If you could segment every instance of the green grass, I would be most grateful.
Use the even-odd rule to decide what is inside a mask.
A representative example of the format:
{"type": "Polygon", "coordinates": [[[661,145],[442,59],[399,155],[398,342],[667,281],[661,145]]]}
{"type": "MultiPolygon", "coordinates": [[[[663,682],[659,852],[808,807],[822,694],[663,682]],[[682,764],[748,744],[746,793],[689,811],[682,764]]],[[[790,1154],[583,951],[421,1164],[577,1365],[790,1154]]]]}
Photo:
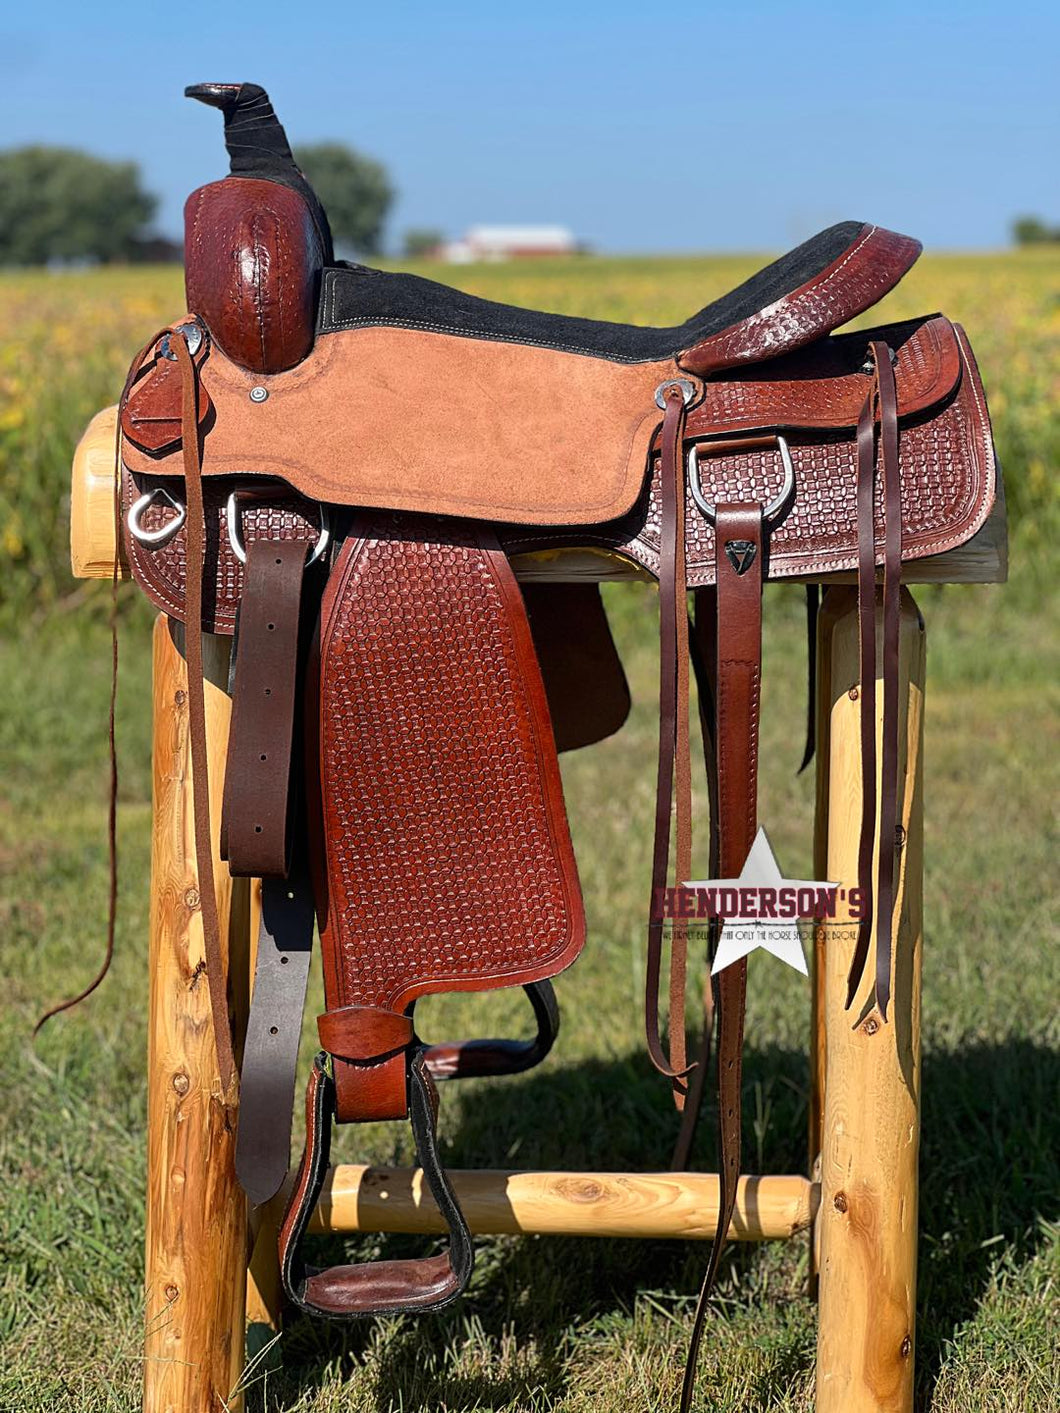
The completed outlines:
{"type": "MultiPolygon", "coordinates": [[[[1010,585],[917,590],[928,628],[922,1187],[916,1378],[918,1407],[936,1413],[1051,1413],[1059,1404],[1060,1187],[1060,952],[1056,928],[1057,608],[1049,549],[1034,518],[1045,496],[1016,432],[1042,423],[1041,457],[1060,442],[1056,412],[1014,387],[997,331],[983,371],[1017,449],[1003,445],[1016,519],[1010,585]]],[[[115,972],[85,1008],[54,1021],[33,1047],[28,1034],[41,1007],[85,982],[99,958],[106,904],[105,737],[109,656],[102,591],[77,597],[47,567],[55,547],[34,563],[44,585],[33,621],[0,641],[0,1179],[0,1410],[130,1410],[139,1407],[141,1362],[147,881],[150,819],[149,614],[130,589],[123,590],[120,838],[123,882],[115,972]]],[[[469,1297],[441,1317],[337,1329],[296,1319],[248,1381],[251,1411],[630,1413],[673,1406],[706,1249],[703,1244],[502,1238],[482,1241],[469,1297]]],[[[653,595],[637,586],[606,594],[634,697],[633,717],[616,739],[564,760],[564,778],[591,932],[584,955],[558,985],[564,1024],[557,1050],[538,1071],[518,1079],[448,1087],[442,1097],[444,1156],[454,1166],[657,1168],[665,1164],[677,1121],[642,1049],[641,998],[656,721],[653,595]]],[[[700,1407],[745,1412],[812,1409],[816,1311],[805,1295],[806,1241],[728,1249],[701,1368],[700,1407]]],[[[805,1170],[808,998],[805,981],[762,954],[751,965],[745,1089],[745,1167],[759,1172],[805,1170]]],[[[785,870],[799,877],[810,867],[812,780],[796,777],[803,684],[800,595],[772,587],[768,590],[761,813],[785,870]]],[[[477,272],[485,294],[621,317],[671,316],[705,262],[581,264],[577,274],[477,272]]],[[[433,999],[421,1008],[428,1036],[480,1033],[526,1024],[518,997],[433,999]]],[[[342,1132],[338,1158],[410,1162],[409,1135],[395,1124],[342,1132]]],[[[67,459],[76,427],[60,388],[50,446],[67,459]]],[[[368,1238],[331,1244],[331,1253],[411,1250],[408,1241],[368,1238]]],[[[999,262],[969,262],[968,289],[980,303],[999,262]]],[[[713,1165],[711,1123],[706,1123],[696,1160],[713,1165]]]]}

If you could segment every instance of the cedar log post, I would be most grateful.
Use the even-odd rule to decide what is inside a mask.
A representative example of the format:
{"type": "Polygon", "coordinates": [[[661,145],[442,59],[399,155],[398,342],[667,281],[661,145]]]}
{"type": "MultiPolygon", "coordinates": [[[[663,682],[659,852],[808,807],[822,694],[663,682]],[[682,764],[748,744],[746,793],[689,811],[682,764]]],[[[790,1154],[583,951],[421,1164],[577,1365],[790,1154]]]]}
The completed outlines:
{"type": "MultiPolygon", "coordinates": [[[[829,724],[832,702],[832,640],[838,617],[849,610],[850,594],[841,590],[829,590],[824,593],[817,618],[817,640],[815,705],[816,781],[813,868],[816,879],[828,880],[827,832],[830,776],[827,766],[829,724]]],[[[825,929],[815,925],[812,936],[811,980],[810,1087],[808,1110],[808,1166],[811,1180],[819,1185],[824,1126],[824,1081],[826,1061],[825,994],[825,929]]],[[[815,1223],[809,1256],[809,1294],[815,1299],[818,1293],[819,1225],[815,1223]]]]}
{"type": "MultiPolygon", "coordinates": [[[[149,958],[148,1049],[148,1199],[147,1206],[144,1413],[226,1413],[240,1406],[236,1391],[244,1365],[247,1250],[246,1203],[234,1175],[234,1115],[221,1101],[208,988],[206,983],[194,840],[186,664],[174,640],[180,631],[161,615],[154,626],[153,826],[149,958]]],[[[221,685],[226,679],[229,640],[205,637],[204,656],[215,877],[223,940],[227,939],[237,1046],[246,1015],[250,905],[246,880],[233,880],[218,855],[217,846],[230,702],[221,685]]]]}
{"type": "MultiPolygon", "coordinates": [[[[925,657],[924,625],[909,591],[903,589],[901,611],[899,775],[901,824],[891,1010],[885,1024],[872,1004],[871,965],[850,1011],[844,1009],[854,924],[840,920],[820,927],[815,952],[821,972],[817,995],[823,1023],[823,1117],[821,1127],[821,1192],[817,1228],[819,1267],[817,1413],[913,1413],[920,1096],[920,1012],[922,924],[923,790],[922,746],[925,657]]],[[[849,889],[856,885],[861,792],[856,594],[832,588],[821,626],[823,712],[828,730],[817,742],[822,811],[818,819],[818,846],[825,863],[823,877],[849,889]]],[[[877,686],[877,731],[882,724],[882,690],[877,686]]]]}

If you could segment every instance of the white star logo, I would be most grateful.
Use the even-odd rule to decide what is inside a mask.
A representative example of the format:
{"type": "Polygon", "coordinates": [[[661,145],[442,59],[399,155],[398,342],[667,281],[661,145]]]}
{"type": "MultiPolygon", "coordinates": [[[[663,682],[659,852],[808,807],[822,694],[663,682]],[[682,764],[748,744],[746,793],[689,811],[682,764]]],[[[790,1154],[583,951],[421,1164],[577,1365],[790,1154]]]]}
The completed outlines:
{"type": "MultiPolygon", "coordinates": [[[[735,913],[726,916],[712,970],[712,976],[761,947],[805,976],[809,975],[795,918],[771,917],[767,906],[761,906],[750,915],[735,913]]],[[[782,876],[764,828],[760,826],[739,878],[690,881],[686,886],[691,889],[756,891],[762,904],[771,896],[775,900],[780,890],[819,890],[839,886],[818,880],[791,880],[782,876]]]]}

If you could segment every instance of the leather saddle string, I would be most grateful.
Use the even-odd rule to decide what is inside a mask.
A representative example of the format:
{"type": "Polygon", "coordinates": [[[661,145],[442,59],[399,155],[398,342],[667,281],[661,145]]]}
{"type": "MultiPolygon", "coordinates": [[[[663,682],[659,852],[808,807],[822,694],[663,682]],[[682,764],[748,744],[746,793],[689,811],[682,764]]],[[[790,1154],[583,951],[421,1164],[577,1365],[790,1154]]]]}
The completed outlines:
{"type": "Polygon", "coordinates": [[[32,1034],[34,1038],[48,1021],[57,1015],[80,1004],[98,988],[109,971],[114,956],[117,913],[118,879],[117,824],[118,770],[116,735],[116,720],[119,656],[118,629],[118,593],[121,571],[122,506],[121,501],[121,411],[145,358],[158,341],[168,330],[168,326],[156,332],[133,359],[118,403],[118,415],[115,420],[113,505],[114,550],[112,566],[109,620],[112,656],[108,716],[108,756],[109,778],[108,803],[108,908],[103,959],[93,979],[77,994],[49,1008],[36,1022],[32,1034]]]}
{"type": "Polygon", "coordinates": [[[205,528],[198,417],[198,373],[184,338],[177,333],[169,342],[180,370],[182,391],[182,451],[187,500],[185,642],[188,684],[189,738],[192,767],[195,847],[206,966],[222,1096],[227,1104],[235,1101],[237,1078],[228,1007],[226,962],[222,950],[215,887],[211,830],[202,638],[202,594],[205,559],[205,528]]]}
{"type": "MultiPolygon", "coordinates": [[[[690,630],[690,658],[695,674],[709,804],[709,868],[711,877],[718,876],[718,807],[715,738],[716,708],[716,634],[717,622],[716,589],[711,585],[693,591],[694,615],[690,630]]],[[[708,971],[703,998],[703,1021],[694,1068],[690,1074],[688,1092],[670,1164],[671,1171],[682,1172],[688,1170],[710,1065],[715,1019],[713,984],[708,971]]],[[[711,919],[708,955],[712,963],[716,950],[718,927],[711,919]]]]}
{"type": "Polygon", "coordinates": [[[860,742],[862,758],[862,813],[858,857],[858,880],[863,909],[848,979],[847,1007],[851,1007],[863,976],[875,920],[876,938],[875,1001],[884,1020],[889,1005],[898,786],[898,717],[901,548],[901,504],[898,447],[897,394],[889,347],[880,340],[869,345],[874,381],[861,412],[857,429],[858,599],[860,704],[860,742]],[[876,739],[876,605],[875,532],[876,435],[879,423],[879,459],[883,482],[884,536],[883,640],[883,673],[884,694],[879,806],[879,854],[875,889],[873,885],[873,860],[877,812],[876,739]]]}
{"type": "Polygon", "coordinates": [[[884,843],[879,865],[876,967],[876,998],[882,1018],[886,1020],[890,996],[895,872],[899,781],[898,755],[899,737],[900,602],[902,544],[901,539],[902,511],[898,443],[897,391],[889,347],[879,340],[872,344],[879,386],[881,459],[884,482],[885,532],[884,589],[883,593],[884,645],[883,677],[884,687],[881,804],[881,839],[884,843]]]}
{"type": "MultiPolygon", "coordinates": [[[[209,810],[204,683],[202,661],[202,583],[205,555],[205,522],[202,495],[198,416],[198,374],[184,338],[174,333],[170,343],[180,370],[182,391],[181,414],[183,460],[187,495],[187,583],[185,608],[188,697],[193,780],[195,840],[205,958],[222,1093],[226,1103],[234,1101],[236,1071],[228,1013],[226,968],[222,954],[213,873],[209,810]]],[[[103,965],[92,983],[77,996],[49,1010],[36,1024],[34,1035],[54,1015],[79,1003],[96,989],[107,972],[113,954],[117,895],[115,710],[117,678],[116,604],[120,524],[120,414],[116,445],[115,526],[116,534],[115,563],[112,578],[112,678],[109,733],[110,741],[111,793],[109,820],[110,892],[106,951],[103,965]]],[[[122,408],[145,358],[168,328],[156,332],[133,361],[118,405],[122,408]]]]}
{"type": "Polygon", "coordinates": [[[676,882],[686,883],[691,871],[691,781],[688,712],[688,631],[685,553],[683,440],[686,412],[683,392],[676,384],[668,390],[660,440],[661,486],[661,523],[659,579],[660,621],[660,720],[655,823],[646,965],[646,1037],[650,1059],[659,1071],[673,1080],[675,1105],[682,1110],[687,1089],[685,1077],[688,1073],[684,1018],[687,928],[675,917],[671,932],[669,1055],[663,1051],[660,1036],[658,999],[664,922],[663,905],[669,865],[671,815],[676,775],[676,882]]]}
{"type": "MultiPolygon", "coordinates": [[[[761,665],[761,608],[764,538],[761,505],[749,503],[732,503],[717,506],[715,559],[717,606],[717,657],[715,735],[717,800],[717,866],[722,877],[737,877],[745,862],[757,830],[757,774],[761,665]]],[[[719,1218],[696,1310],[682,1389],[681,1413],[691,1408],[697,1362],[708,1305],[735,1206],[741,1154],[741,1088],[747,961],[742,957],[713,977],[717,1024],[719,1218]]]]}
{"type": "Polygon", "coordinates": [[[816,747],[816,691],[817,669],[817,633],[821,594],[819,584],[807,584],[805,604],[806,612],[807,686],[806,694],[807,712],[804,751],[797,773],[801,774],[814,758],[816,747]]]}

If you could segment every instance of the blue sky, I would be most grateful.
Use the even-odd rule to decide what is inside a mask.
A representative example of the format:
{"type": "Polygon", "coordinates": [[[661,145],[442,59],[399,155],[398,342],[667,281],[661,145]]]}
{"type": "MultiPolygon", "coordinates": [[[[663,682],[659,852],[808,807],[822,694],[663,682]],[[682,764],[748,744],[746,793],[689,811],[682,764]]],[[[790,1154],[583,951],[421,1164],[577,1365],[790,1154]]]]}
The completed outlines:
{"type": "Polygon", "coordinates": [[[293,142],[341,138],[383,161],[400,193],[388,227],[391,244],[410,226],[431,226],[455,236],[474,223],[560,222],[601,250],[778,250],[836,219],[866,219],[915,233],[935,248],[992,247],[1006,243],[1011,217],[1029,211],[1060,222],[1060,4],[908,3],[682,3],[674,5],[612,3],[342,4],[314,11],[297,0],[119,5],[48,2],[9,8],[0,31],[0,144],[58,143],[139,161],[148,186],[162,197],[159,228],[179,235],[184,195],[224,170],[219,117],[181,98],[187,82],[253,80],[267,87],[293,142]]]}

